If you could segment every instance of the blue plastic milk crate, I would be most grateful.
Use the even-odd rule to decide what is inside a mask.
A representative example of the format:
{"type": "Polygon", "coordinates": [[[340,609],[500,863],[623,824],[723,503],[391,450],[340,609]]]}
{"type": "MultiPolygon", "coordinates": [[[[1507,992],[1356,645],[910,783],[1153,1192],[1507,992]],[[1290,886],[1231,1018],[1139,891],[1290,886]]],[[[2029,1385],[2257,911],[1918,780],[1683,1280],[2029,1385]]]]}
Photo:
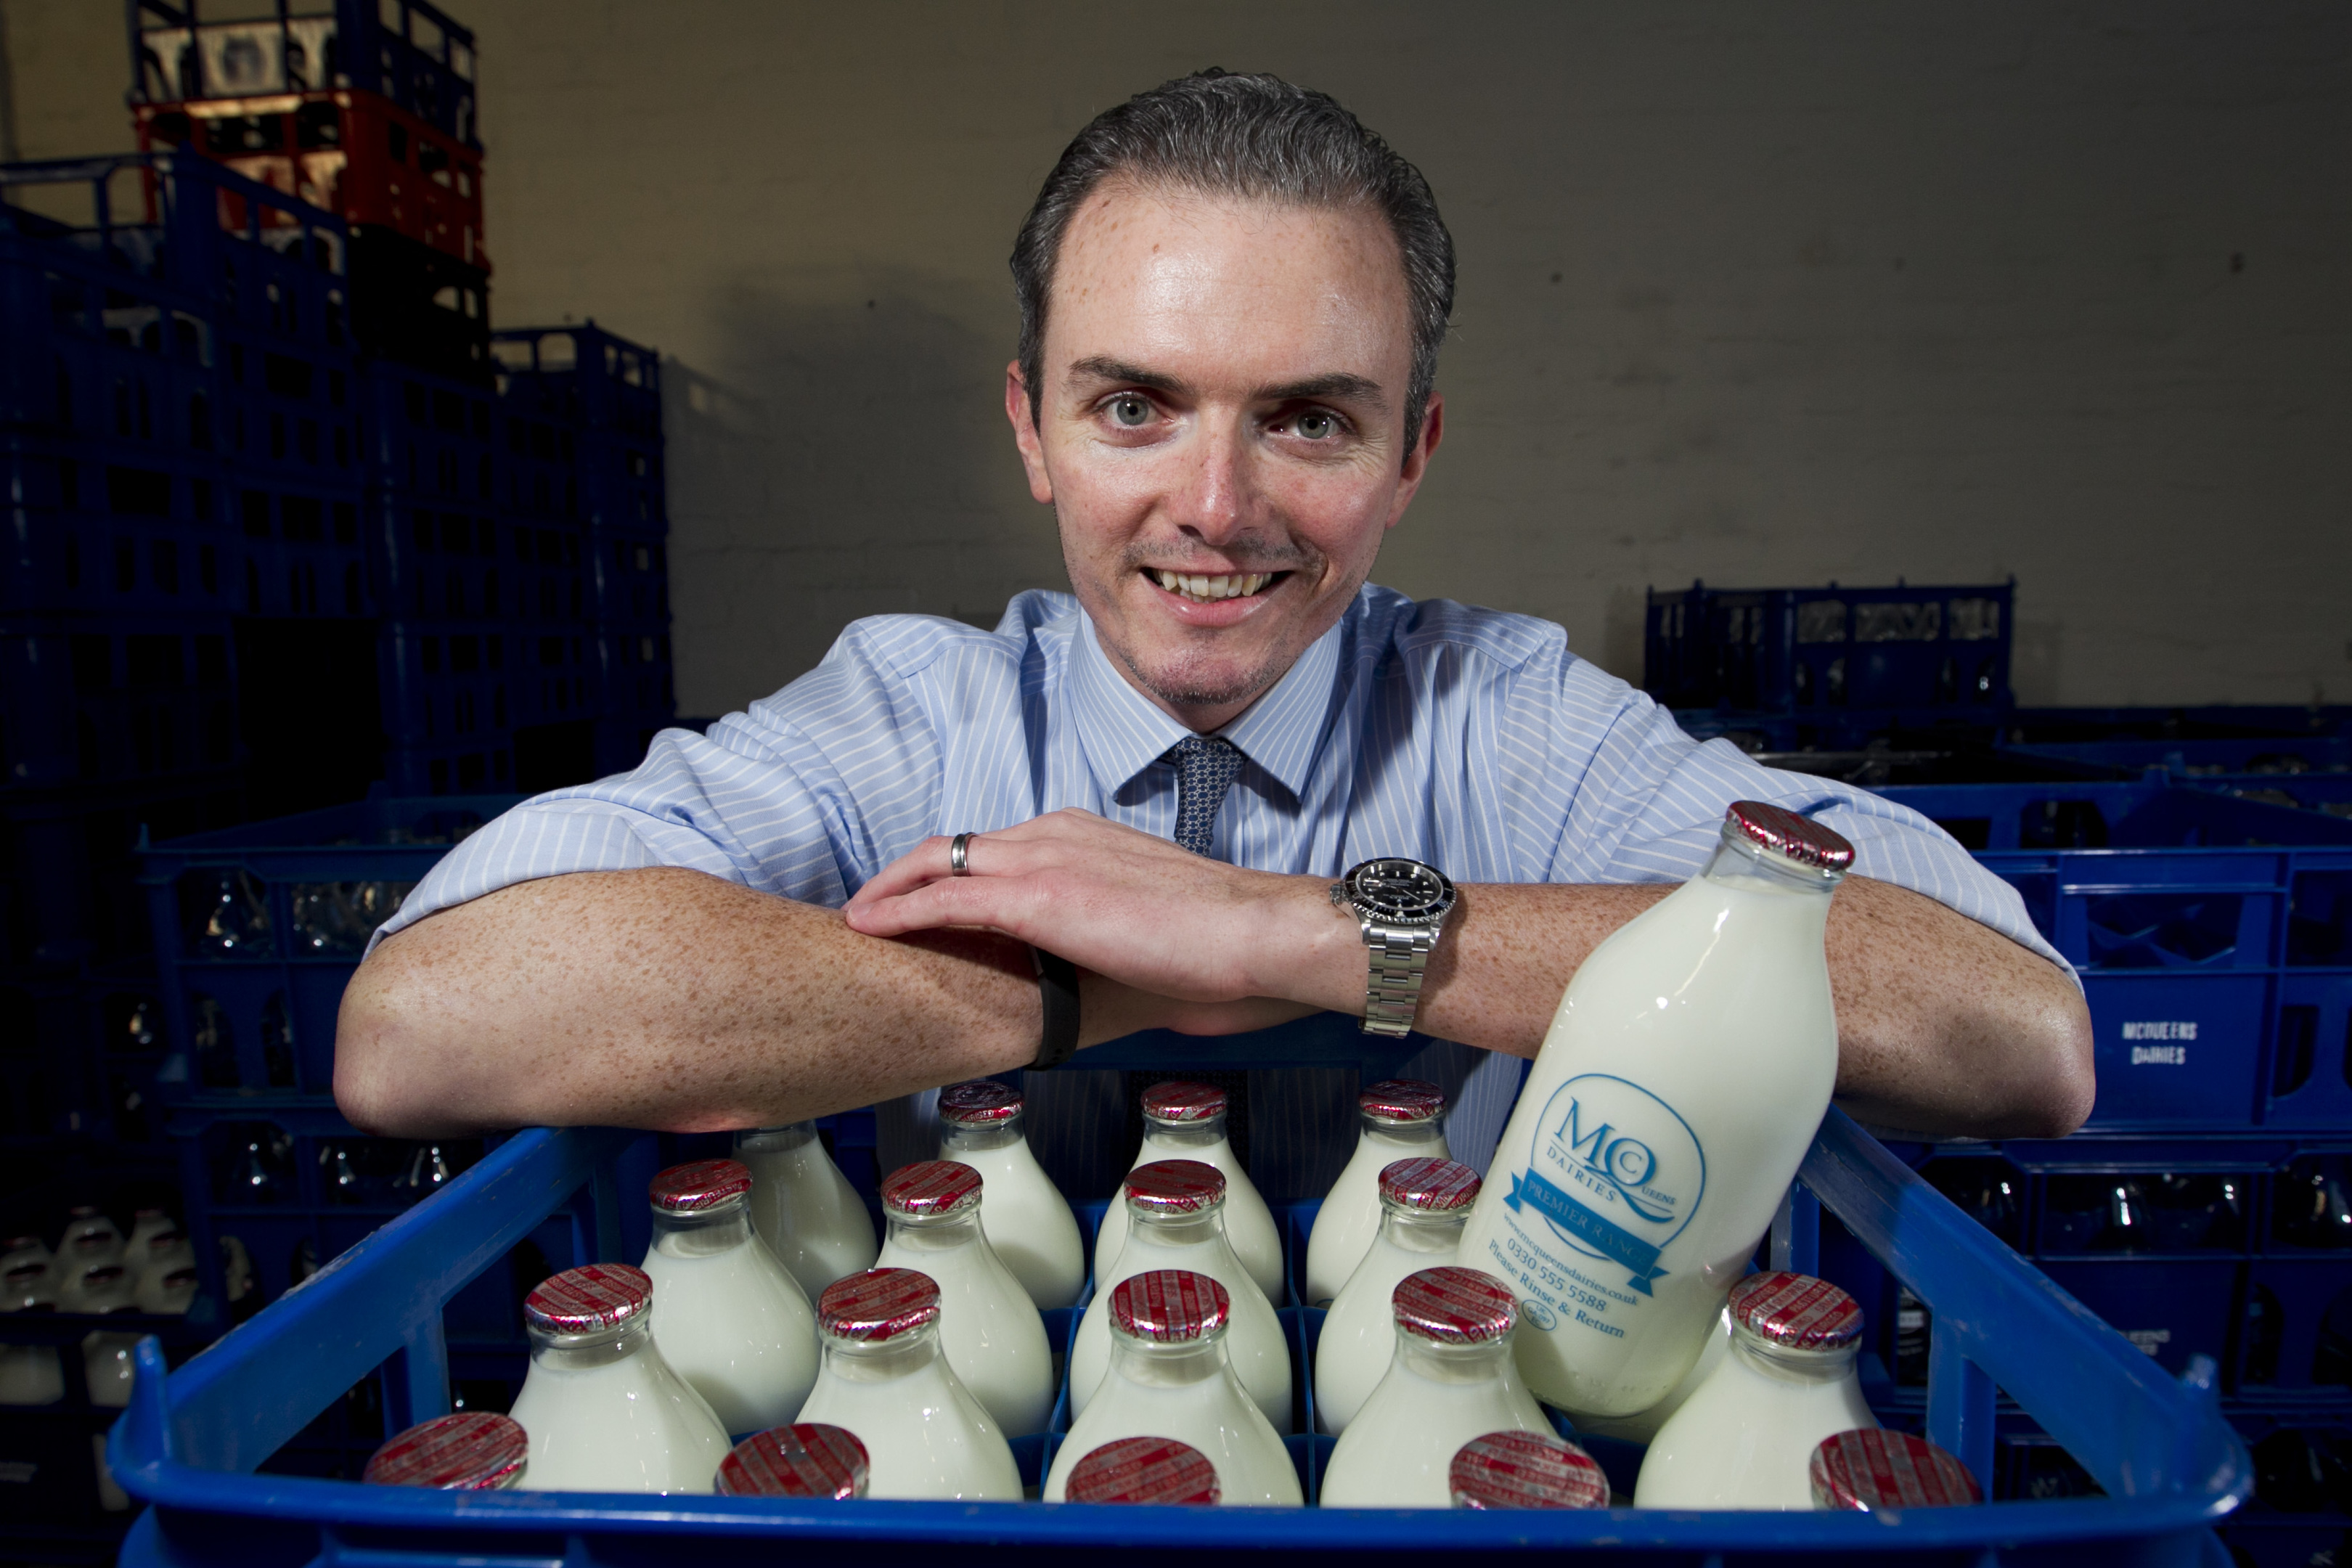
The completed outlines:
{"type": "MultiPolygon", "coordinates": [[[[449,1358],[442,1305],[568,1204],[572,1259],[632,1258],[622,1222],[632,1218],[642,1247],[644,1203],[635,1189],[650,1136],[602,1130],[534,1131],[510,1138],[449,1188],[373,1234],[300,1288],[175,1372],[146,1345],[132,1407],[113,1435],[110,1459],[121,1483],[149,1504],[122,1555],[128,1564],[456,1563],[730,1563],[896,1560],[918,1552],[1024,1563],[1230,1548],[1277,1551],[1318,1561],[1420,1551],[1586,1552],[1593,1562],[1791,1563],[1832,1557],[1992,1563],[2226,1564],[2212,1529],[2252,1489],[2250,1459],[2219,1408],[2212,1363],[2200,1360],[2178,1381],[1969,1219],[1840,1112],[1826,1117],[1771,1239],[1776,1265],[1816,1269],[1822,1208],[1936,1312],[1923,1426],[1990,1484],[1996,1459],[1996,1388],[2007,1394],[2107,1495],[1878,1515],[1664,1512],[1514,1513],[1143,1509],[867,1500],[821,1507],[722,1498],[520,1493],[448,1495],[255,1471],[356,1382],[381,1375],[388,1428],[446,1409],[449,1358]]],[[[1307,1426],[1319,1312],[1287,1308],[1307,1426]]],[[[1292,1439],[1311,1498],[1329,1439],[1292,1439]]],[[[1635,1450],[1594,1440],[1620,1490],[1631,1486],[1635,1450]]],[[[1033,1483],[1061,1440],[1052,1431],[1019,1446],[1033,1483]]],[[[1290,1212],[1294,1269],[1313,1205],[1290,1212]]]]}
{"type": "Polygon", "coordinates": [[[2096,1032],[2097,1100],[2090,1125],[2100,1130],[2352,1129],[2352,820],[2170,784],[2157,778],[2133,782],[1896,787],[1881,792],[1939,822],[2021,893],[2039,930],[2083,974],[2096,1032]]]}

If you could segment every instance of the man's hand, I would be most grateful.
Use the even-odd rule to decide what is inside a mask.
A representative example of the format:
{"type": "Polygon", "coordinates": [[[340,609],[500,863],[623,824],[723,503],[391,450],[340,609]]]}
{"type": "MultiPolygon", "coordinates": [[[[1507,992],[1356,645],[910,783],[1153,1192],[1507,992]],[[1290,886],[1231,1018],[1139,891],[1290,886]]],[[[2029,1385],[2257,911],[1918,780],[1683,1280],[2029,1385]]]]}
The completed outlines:
{"type": "Polygon", "coordinates": [[[971,839],[964,877],[950,874],[949,837],[929,838],[864,886],[843,910],[852,931],[887,938],[950,927],[984,927],[1028,942],[1137,991],[1188,1004],[1231,1004],[1263,997],[1297,1004],[1300,1009],[1360,1007],[1366,958],[1356,921],[1328,903],[1328,879],[1246,870],[1192,853],[1160,838],[1073,808],[971,839]]]}

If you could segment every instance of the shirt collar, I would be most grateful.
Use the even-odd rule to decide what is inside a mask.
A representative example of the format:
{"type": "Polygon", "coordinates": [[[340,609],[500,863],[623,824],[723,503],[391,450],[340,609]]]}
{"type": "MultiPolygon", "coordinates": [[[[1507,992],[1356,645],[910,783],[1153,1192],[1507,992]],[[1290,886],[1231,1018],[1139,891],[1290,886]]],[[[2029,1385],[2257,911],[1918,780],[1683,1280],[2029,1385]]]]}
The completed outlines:
{"type": "MultiPolygon", "coordinates": [[[[1106,796],[1115,794],[1192,732],[1129,684],[1102,647],[1091,618],[1080,609],[1071,668],[1072,718],[1098,785],[1106,796]]],[[[1361,597],[1343,616],[1306,649],[1289,670],[1241,716],[1217,732],[1234,743],[1255,766],[1298,798],[1303,796],[1334,699],[1334,677],[1349,620],[1357,612],[1361,597]]]]}

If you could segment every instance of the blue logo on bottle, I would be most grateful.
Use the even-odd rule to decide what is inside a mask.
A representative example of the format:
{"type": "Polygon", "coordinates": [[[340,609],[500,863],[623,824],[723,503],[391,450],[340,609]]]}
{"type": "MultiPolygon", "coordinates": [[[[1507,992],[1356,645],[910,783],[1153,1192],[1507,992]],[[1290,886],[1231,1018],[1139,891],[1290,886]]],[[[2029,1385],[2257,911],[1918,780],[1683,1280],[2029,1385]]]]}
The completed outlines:
{"type": "Polygon", "coordinates": [[[1570,1250],[1628,1268],[1629,1287],[1647,1296],[1664,1271],[1656,1265],[1662,1253],[1696,1215],[1705,1188],[1705,1156],[1696,1134],[1670,1105],[1636,1085],[1611,1075],[1591,1074],[1571,1079],[1556,1091],[1543,1111],[1531,1165],[1512,1176],[1506,1205],[1514,1212],[1534,1211],[1570,1250]]]}

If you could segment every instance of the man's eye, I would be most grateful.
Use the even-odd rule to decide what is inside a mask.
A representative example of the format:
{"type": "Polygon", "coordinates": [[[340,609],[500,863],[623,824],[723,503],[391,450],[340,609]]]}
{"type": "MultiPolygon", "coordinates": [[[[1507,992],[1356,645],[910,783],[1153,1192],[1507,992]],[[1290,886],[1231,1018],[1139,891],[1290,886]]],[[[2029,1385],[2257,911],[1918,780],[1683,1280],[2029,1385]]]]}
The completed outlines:
{"type": "Polygon", "coordinates": [[[1325,411],[1308,411],[1297,416],[1294,423],[1294,427],[1298,435],[1307,439],[1318,441],[1327,439],[1338,432],[1338,422],[1334,416],[1325,411]]]}
{"type": "Polygon", "coordinates": [[[1151,409],[1147,400],[1136,395],[1123,395],[1114,399],[1109,405],[1110,414],[1115,423],[1124,427],[1133,428],[1141,426],[1149,421],[1151,409]]]}

